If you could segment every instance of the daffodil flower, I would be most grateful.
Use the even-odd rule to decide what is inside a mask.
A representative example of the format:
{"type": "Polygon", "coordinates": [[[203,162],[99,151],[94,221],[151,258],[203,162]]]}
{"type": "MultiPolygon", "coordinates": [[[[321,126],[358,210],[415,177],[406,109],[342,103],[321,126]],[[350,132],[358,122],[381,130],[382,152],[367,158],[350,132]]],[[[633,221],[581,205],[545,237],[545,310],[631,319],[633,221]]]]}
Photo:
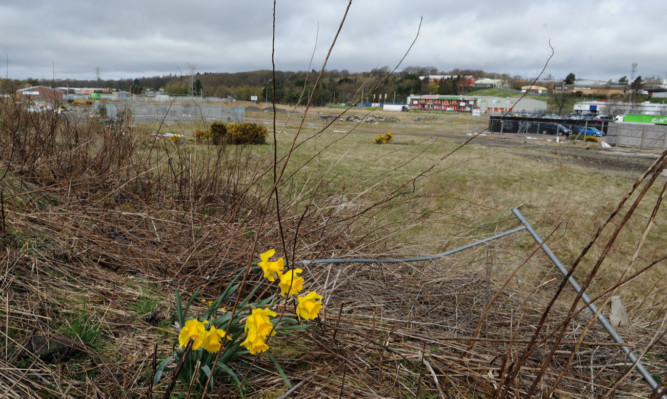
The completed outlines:
{"type": "Polygon", "coordinates": [[[227,335],[224,330],[215,328],[215,326],[211,325],[210,329],[205,337],[203,341],[202,346],[205,350],[212,353],[217,353],[221,346],[221,339],[227,335]]]}
{"type": "Polygon", "coordinates": [[[270,322],[269,317],[275,317],[277,314],[269,309],[253,309],[252,313],[246,321],[245,327],[245,331],[251,334],[256,334],[264,339],[273,329],[273,324],[270,322]]]}
{"type": "Polygon", "coordinates": [[[269,347],[264,340],[258,337],[251,340],[250,335],[242,344],[252,355],[266,351],[269,347]]]}
{"type": "Polygon", "coordinates": [[[317,318],[320,311],[322,307],[322,303],[317,301],[322,299],[322,296],[317,294],[315,291],[311,291],[307,295],[298,297],[298,305],[296,310],[297,316],[301,319],[309,320],[317,318]]]}
{"type": "Polygon", "coordinates": [[[261,260],[258,264],[262,269],[264,273],[264,277],[270,282],[274,282],[276,278],[280,278],[282,274],[284,267],[284,262],[283,258],[280,258],[276,261],[268,261],[275,253],[275,249],[271,249],[259,255],[261,260]]]}
{"type": "Polygon", "coordinates": [[[196,319],[192,319],[187,321],[181,330],[179,334],[179,347],[181,348],[185,347],[190,339],[195,338],[192,346],[192,350],[195,350],[201,347],[206,336],[207,332],[205,328],[205,324],[196,319]]]}
{"type": "Polygon", "coordinates": [[[297,268],[290,271],[284,274],[280,277],[280,281],[279,286],[281,290],[281,296],[297,294],[303,289],[304,280],[301,276],[297,275],[303,271],[297,268]]]}
{"type": "Polygon", "coordinates": [[[252,313],[246,321],[245,327],[245,331],[247,335],[246,340],[241,344],[244,346],[253,354],[260,353],[268,349],[270,347],[264,341],[269,334],[273,331],[272,336],[276,334],[273,330],[273,324],[269,321],[269,316],[274,317],[276,313],[268,309],[253,309],[252,313]]]}

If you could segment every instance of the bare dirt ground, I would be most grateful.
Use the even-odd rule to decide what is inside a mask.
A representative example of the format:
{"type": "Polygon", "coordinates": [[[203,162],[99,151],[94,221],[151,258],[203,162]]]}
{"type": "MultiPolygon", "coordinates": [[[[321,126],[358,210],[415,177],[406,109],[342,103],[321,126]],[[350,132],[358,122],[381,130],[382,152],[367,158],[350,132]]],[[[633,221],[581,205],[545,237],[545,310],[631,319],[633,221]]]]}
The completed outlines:
{"type": "MultiPolygon", "coordinates": [[[[601,174],[630,174],[635,175],[644,171],[658,158],[659,154],[651,152],[643,152],[631,149],[615,148],[606,149],[595,143],[563,143],[547,142],[553,138],[532,140],[522,136],[512,135],[499,135],[481,136],[474,139],[470,144],[477,145],[511,148],[513,153],[542,162],[551,162],[557,164],[573,164],[594,169],[601,174]]],[[[464,139],[460,137],[452,138],[463,143],[464,139]]]]}

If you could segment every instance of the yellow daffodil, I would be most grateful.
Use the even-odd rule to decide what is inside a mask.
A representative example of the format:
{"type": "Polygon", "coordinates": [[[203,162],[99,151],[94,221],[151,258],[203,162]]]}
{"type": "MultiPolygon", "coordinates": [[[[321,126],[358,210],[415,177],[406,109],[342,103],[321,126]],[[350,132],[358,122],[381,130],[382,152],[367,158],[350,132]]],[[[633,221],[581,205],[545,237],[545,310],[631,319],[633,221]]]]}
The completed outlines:
{"type": "Polygon", "coordinates": [[[211,325],[210,330],[206,333],[208,333],[205,337],[203,341],[202,346],[205,350],[212,353],[216,353],[220,349],[221,345],[221,339],[225,337],[226,333],[224,330],[215,328],[215,326],[211,325]]]}
{"type": "MultiPolygon", "coordinates": [[[[242,343],[250,352],[252,354],[260,353],[268,349],[270,347],[264,341],[273,329],[273,324],[269,321],[269,316],[274,317],[276,313],[268,309],[253,309],[252,313],[246,321],[245,330],[247,336],[246,340],[242,343]]],[[[274,332],[270,335],[275,335],[275,330],[274,332]]]]}
{"type": "Polygon", "coordinates": [[[268,261],[275,253],[275,249],[271,249],[259,255],[261,260],[258,264],[262,269],[264,273],[264,277],[270,282],[274,282],[276,278],[280,278],[282,274],[284,267],[284,262],[283,258],[280,258],[276,261],[268,261]]]}
{"type": "Polygon", "coordinates": [[[296,269],[289,271],[281,276],[279,286],[281,290],[281,296],[297,294],[303,289],[304,280],[301,276],[297,275],[302,272],[302,269],[296,269]]]}
{"type": "Polygon", "coordinates": [[[245,331],[250,335],[256,335],[263,339],[273,330],[273,324],[269,321],[269,316],[273,317],[277,314],[269,309],[253,309],[252,313],[246,321],[245,327],[245,331]]]}
{"type": "Polygon", "coordinates": [[[252,355],[266,351],[269,347],[264,340],[256,336],[255,335],[253,340],[249,335],[246,340],[242,344],[252,355]]]}
{"type": "Polygon", "coordinates": [[[322,296],[317,294],[314,290],[306,295],[298,298],[298,305],[296,310],[297,316],[301,319],[309,320],[317,318],[319,313],[322,307],[322,303],[316,301],[322,299],[322,296]]]}
{"type": "Polygon", "coordinates": [[[181,330],[179,334],[179,344],[181,348],[185,347],[190,339],[195,338],[192,346],[192,350],[195,350],[201,347],[206,336],[207,332],[205,328],[205,324],[201,322],[196,319],[192,319],[187,321],[181,330]]]}

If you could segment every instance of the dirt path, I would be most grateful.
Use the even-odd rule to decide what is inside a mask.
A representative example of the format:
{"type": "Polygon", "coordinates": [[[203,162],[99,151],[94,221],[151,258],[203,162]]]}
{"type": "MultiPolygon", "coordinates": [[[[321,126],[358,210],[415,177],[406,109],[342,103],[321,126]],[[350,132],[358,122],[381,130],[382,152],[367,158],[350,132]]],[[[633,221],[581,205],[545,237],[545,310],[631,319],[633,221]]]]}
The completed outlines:
{"type": "MultiPolygon", "coordinates": [[[[608,173],[616,175],[633,175],[646,171],[659,156],[658,152],[645,152],[622,148],[601,148],[598,144],[590,143],[554,143],[555,137],[550,135],[548,139],[540,137],[536,139],[529,139],[524,135],[504,134],[506,135],[486,135],[475,138],[470,144],[491,147],[499,147],[511,149],[513,153],[523,157],[540,161],[578,165],[594,169],[598,172],[603,174],[608,173]]],[[[470,136],[452,135],[437,135],[463,143],[470,136]]]]}

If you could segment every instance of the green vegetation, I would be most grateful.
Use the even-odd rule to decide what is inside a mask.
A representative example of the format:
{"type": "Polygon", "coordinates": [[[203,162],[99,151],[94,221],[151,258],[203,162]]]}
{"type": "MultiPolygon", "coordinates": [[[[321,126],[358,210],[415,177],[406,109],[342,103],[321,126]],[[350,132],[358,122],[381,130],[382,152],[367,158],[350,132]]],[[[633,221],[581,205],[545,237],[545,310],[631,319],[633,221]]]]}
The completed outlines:
{"type": "Polygon", "coordinates": [[[70,317],[65,318],[58,329],[59,332],[65,336],[74,339],[79,340],[85,344],[91,345],[95,342],[100,334],[100,324],[95,321],[95,315],[86,310],[76,312],[70,317]]]}

